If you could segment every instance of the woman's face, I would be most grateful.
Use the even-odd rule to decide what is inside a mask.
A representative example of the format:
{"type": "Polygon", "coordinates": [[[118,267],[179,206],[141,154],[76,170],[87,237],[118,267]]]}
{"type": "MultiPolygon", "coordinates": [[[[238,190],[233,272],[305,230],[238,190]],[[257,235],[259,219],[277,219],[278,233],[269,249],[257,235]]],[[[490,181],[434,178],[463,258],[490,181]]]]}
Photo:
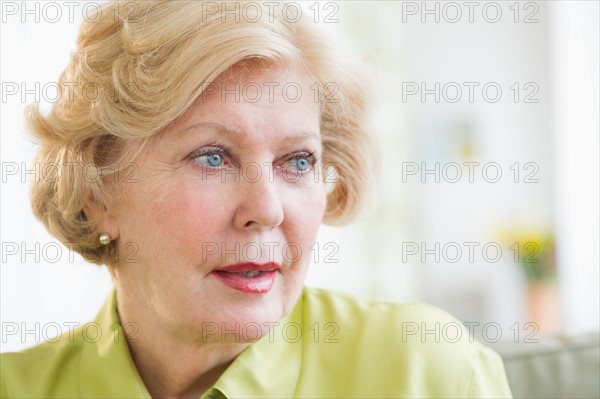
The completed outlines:
{"type": "Polygon", "coordinates": [[[165,130],[137,162],[136,183],[122,183],[122,192],[110,209],[112,223],[117,230],[120,254],[129,254],[129,262],[124,259],[114,268],[119,290],[119,305],[139,315],[151,314],[167,328],[207,340],[243,341],[256,339],[258,333],[267,334],[269,324],[278,321],[290,311],[299,295],[310,259],[311,251],[326,205],[325,191],[319,170],[321,147],[319,109],[309,82],[297,75],[279,70],[246,71],[234,68],[212,83],[184,114],[165,130]]]}

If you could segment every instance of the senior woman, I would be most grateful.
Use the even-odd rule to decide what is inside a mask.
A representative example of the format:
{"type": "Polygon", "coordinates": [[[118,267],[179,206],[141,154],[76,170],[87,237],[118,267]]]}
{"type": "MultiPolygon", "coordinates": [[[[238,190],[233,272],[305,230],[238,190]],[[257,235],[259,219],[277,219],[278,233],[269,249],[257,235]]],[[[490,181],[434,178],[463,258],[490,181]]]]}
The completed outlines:
{"type": "Polygon", "coordinates": [[[20,353],[2,354],[1,397],[103,398],[378,397],[510,397],[501,359],[493,352],[472,339],[459,322],[434,307],[371,302],[336,293],[302,287],[320,222],[343,223],[355,216],[368,185],[375,156],[365,128],[366,95],[363,81],[332,44],[302,14],[296,3],[141,1],[107,4],[82,24],[77,49],[59,82],[64,94],[46,117],[33,107],[29,114],[30,126],[41,144],[38,161],[54,165],[55,175],[42,179],[32,187],[33,212],[55,236],[93,262],[107,265],[116,286],[93,323],[20,353]],[[335,170],[336,184],[326,185],[327,171],[335,170]]]}

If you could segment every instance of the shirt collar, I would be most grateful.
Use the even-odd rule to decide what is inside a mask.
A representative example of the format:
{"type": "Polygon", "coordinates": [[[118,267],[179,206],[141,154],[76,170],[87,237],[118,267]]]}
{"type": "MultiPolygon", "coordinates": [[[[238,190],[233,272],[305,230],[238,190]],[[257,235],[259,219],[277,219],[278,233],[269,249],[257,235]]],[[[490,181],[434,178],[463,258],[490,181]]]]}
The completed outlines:
{"type": "Polygon", "coordinates": [[[94,322],[88,323],[83,326],[82,334],[85,341],[82,352],[79,381],[81,398],[151,398],[133,362],[117,312],[116,299],[116,291],[114,288],[98,314],[94,322]]]}
{"type": "MultiPolygon", "coordinates": [[[[201,398],[220,397],[293,397],[299,379],[303,342],[308,331],[303,331],[303,294],[291,313],[273,326],[270,332],[258,341],[248,346],[231,364],[212,387],[201,398]]],[[[116,290],[114,289],[93,322],[85,324],[82,331],[85,342],[82,351],[79,380],[81,398],[151,398],[133,362],[117,312],[116,290]]]]}

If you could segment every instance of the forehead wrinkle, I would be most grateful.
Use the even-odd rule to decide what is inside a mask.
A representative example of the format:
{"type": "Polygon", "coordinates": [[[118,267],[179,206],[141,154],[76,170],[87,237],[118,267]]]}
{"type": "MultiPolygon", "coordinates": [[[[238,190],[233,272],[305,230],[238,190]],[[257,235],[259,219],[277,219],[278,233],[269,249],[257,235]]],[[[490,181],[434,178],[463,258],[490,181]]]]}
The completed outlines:
{"type": "Polygon", "coordinates": [[[234,126],[227,126],[219,123],[205,122],[200,122],[184,128],[177,133],[182,134],[194,129],[206,127],[217,131],[220,133],[224,133],[229,135],[238,136],[246,136],[246,133],[242,131],[238,128],[234,126]]]}
{"type": "MultiPolygon", "coordinates": [[[[247,138],[249,134],[235,126],[229,126],[218,123],[208,122],[199,122],[201,123],[196,123],[181,130],[177,133],[182,134],[197,129],[207,127],[216,131],[219,133],[224,133],[228,135],[240,138],[247,138]]],[[[319,142],[321,141],[319,134],[316,132],[306,131],[302,131],[296,134],[287,135],[281,138],[282,140],[291,141],[303,141],[307,139],[313,139],[319,142]]]]}

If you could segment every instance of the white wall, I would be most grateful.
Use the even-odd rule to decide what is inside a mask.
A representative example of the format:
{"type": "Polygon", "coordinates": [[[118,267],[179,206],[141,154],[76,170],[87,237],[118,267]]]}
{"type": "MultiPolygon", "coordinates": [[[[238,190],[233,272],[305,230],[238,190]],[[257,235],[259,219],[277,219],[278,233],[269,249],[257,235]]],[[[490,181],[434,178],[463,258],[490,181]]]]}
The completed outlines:
{"type": "MultiPolygon", "coordinates": [[[[86,264],[78,255],[70,252],[47,233],[44,227],[32,215],[28,196],[29,184],[34,175],[26,173],[31,170],[36,147],[26,132],[22,120],[25,105],[34,102],[37,93],[45,109],[56,96],[51,87],[67,64],[71,52],[75,47],[75,40],[84,2],[75,8],[73,22],[69,22],[68,7],[61,8],[63,15],[56,23],[49,22],[56,17],[48,7],[43,15],[43,2],[37,2],[39,12],[35,14],[36,2],[26,2],[28,9],[34,13],[10,15],[9,2],[2,2],[1,46],[2,96],[0,126],[2,173],[2,184],[0,218],[2,261],[0,269],[0,313],[2,325],[1,351],[10,351],[32,345],[57,334],[56,324],[66,333],[69,323],[84,323],[93,318],[111,287],[111,281],[105,269],[86,264]],[[19,91],[12,95],[15,84],[19,91]],[[32,90],[28,95],[24,90],[32,90]]],[[[15,2],[20,10],[24,3],[15,2]]]]}
{"type": "Polygon", "coordinates": [[[556,144],[554,154],[556,168],[556,207],[559,247],[558,257],[561,265],[562,301],[564,311],[564,327],[567,331],[598,330],[600,312],[599,281],[599,224],[600,216],[598,211],[599,197],[599,111],[599,2],[574,2],[551,2],[550,17],[554,27],[550,36],[552,48],[552,77],[555,89],[553,101],[553,119],[556,144]]]}

